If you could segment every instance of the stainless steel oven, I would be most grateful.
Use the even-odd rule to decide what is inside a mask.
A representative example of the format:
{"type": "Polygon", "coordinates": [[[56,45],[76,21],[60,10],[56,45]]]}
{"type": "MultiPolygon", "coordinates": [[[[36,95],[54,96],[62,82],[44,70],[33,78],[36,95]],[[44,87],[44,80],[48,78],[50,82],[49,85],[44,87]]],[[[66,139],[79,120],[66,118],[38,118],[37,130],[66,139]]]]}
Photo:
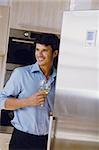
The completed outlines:
{"type": "Polygon", "coordinates": [[[14,30],[16,29],[12,30],[11,29],[9,40],[8,50],[7,59],[7,63],[16,64],[25,65],[29,65],[35,63],[35,54],[34,56],[35,50],[35,42],[38,35],[39,37],[40,33],[37,33],[33,32],[33,33],[29,31],[19,30],[14,30]],[[33,35],[32,37],[30,36],[33,35]]]}

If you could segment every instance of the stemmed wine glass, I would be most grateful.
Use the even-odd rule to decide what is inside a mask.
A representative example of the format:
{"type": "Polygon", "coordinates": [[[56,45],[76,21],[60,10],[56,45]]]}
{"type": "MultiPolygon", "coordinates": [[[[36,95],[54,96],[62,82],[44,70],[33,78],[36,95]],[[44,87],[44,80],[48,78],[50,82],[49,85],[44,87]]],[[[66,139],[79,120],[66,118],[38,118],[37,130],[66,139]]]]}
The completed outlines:
{"type": "MultiPolygon", "coordinates": [[[[46,80],[41,80],[40,83],[40,90],[44,90],[44,91],[46,95],[47,96],[51,88],[51,84],[50,86],[46,80]]],[[[43,104],[40,105],[43,106],[43,104]]]]}

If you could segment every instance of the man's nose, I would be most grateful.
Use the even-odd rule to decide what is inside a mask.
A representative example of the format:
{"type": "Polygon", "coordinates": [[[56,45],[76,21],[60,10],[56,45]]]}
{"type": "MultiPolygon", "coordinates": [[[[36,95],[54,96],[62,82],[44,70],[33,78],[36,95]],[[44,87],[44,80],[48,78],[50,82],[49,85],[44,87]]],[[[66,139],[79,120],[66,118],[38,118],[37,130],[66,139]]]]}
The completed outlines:
{"type": "Polygon", "coordinates": [[[42,51],[39,51],[38,55],[40,56],[44,56],[43,55],[42,51]]]}

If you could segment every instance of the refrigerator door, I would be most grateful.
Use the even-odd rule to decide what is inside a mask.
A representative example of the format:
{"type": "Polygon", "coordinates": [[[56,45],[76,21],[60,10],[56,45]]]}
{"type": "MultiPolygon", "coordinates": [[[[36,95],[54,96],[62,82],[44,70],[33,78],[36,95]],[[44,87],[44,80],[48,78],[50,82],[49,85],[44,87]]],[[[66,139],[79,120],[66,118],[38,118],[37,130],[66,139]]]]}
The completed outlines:
{"type": "Polygon", "coordinates": [[[60,144],[60,149],[63,150],[69,149],[70,150],[86,150],[84,149],[90,150],[94,150],[99,149],[99,10],[90,10],[88,11],[68,11],[64,12],[61,36],[60,48],[58,66],[57,76],[56,89],[55,103],[54,108],[54,115],[57,119],[56,124],[53,128],[55,129],[54,134],[53,150],[58,150],[60,144]]]}

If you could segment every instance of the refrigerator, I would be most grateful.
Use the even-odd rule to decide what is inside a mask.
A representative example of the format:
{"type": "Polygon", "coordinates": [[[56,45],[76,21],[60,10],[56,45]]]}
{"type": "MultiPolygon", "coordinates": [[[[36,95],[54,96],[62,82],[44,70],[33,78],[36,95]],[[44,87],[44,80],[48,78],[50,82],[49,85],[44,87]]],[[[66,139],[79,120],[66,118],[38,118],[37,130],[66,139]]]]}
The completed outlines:
{"type": "Polygon", "coordinates": [[[88,10],[86,11],[65,11],[63,15],[63,20],[61,34],[60,48],[59,55],[57,75],[56,84],[56,89],[54,109],[54,114],[50,118],[49,136],[48,141],[48,145],[47,150],[99,150],[99,10],[88,10]]]}

